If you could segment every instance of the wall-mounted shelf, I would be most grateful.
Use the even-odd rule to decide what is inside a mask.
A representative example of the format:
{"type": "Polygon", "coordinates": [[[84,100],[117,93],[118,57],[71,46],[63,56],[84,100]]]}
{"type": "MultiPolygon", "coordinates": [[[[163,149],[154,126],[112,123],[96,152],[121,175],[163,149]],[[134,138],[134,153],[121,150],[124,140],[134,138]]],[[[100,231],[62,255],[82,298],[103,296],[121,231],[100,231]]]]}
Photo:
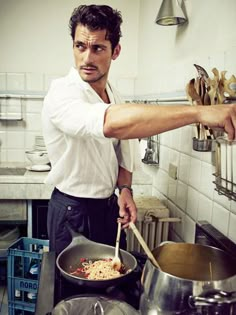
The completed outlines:
{"type": "Polygon", "coordinates": [[[218,137],[216,140],[216,171],[214,175],[216,178],[214,182],[216,186],[216,190],[219,194],[227,196],[231,200],[236,201],[236,141],[230,141],[223,137],[218,137]]]}
{"type": "Polygon", "coordinates": [[[0,120],[3,121],[22,121],[23,119],[23,101],[31,99],[36,100],[43,100],[45,95],[43,94],[34,94],[36,93],[29,94],[25,94],[7,93],[1,94],[0,92],[0,120]]]}

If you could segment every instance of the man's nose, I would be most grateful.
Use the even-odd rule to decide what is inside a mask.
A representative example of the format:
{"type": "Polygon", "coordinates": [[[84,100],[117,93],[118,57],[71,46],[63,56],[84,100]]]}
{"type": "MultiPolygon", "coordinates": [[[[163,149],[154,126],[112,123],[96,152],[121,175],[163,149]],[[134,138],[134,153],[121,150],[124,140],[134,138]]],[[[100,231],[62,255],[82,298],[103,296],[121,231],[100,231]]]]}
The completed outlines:
{"type": "Polygon", "coordinates": [[[93,60],[93,55],[91,49],[87,49],[84,53],[84,61],[87,65],[87,63],[91,63],[93,60]]]}

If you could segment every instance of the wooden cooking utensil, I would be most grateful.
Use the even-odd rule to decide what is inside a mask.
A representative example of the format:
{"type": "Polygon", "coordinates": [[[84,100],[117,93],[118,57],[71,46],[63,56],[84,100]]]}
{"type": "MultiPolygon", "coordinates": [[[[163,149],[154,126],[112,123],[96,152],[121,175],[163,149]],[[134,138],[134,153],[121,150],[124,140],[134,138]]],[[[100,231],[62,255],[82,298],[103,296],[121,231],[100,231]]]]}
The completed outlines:
{"type": "Polygon", "coordinates": [[[208,73],[207,72],[202,66],[195,64],[194,65],[198,72],[199,76],[203,78],[205,81],[206,83],[209,77],[208,73]]]}
{"type": "Polygon", "coordinates": [[[121,230],[121,222],[118,222],[117,236],[116,241],[115,251],[115,255],[112,261],[112,265],[113,269],[119,271],[121,268],[121,261],[119,257],[119,246],[121,230]]]}
{"type": "MultiPolygon", "coordinates": [[[[192,99],[194,103],[195,101],[195,105],[203,105],[201,98],[201,97],[197,92],[196,88],[195,87],[195,78],[191,79],[187,87],[187,93],[192,99]]],[[[196,123],[198,135],[198,139],[202,140],[206,138],[205,133],[204,127],[199,123],[197,125],[196,123]]],[[[200,85],[200,81],[198,81],[199,86],[200,85]]]]}
{"type": "Polygon", "coordinates": [[[155,266],[161,270],[161,268],[159,264],[158,263],[150,250],[147,245],[142,236],[138,230],[133,222],[130,222],[129,225],[139,242],[147,255],[150,260],[155,266]]]}

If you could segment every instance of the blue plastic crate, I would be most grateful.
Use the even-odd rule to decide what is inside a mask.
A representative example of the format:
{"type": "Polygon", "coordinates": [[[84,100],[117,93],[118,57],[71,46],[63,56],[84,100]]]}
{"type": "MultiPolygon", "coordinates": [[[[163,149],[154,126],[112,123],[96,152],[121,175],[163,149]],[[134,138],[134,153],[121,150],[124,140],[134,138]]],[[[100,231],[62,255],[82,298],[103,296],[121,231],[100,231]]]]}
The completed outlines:
{"type": "Polygon", "coordinates": [[[22,237],[10,246],[8,250],[7,263],[7,271],[8,293],[8,309],[9,315],[15,315],[17,310],[22,310],[22,315],[26,312],[34,313],[35,311],[36,301],[38,289],[40,270],[41,263],[43,254],[36,251],[40,248],[49,246],[49,240],[44,240],[32,238],[22,237]],[[38,265],[37,273],[34,278],[30,277],[28,272],[31,265],[33,261],[38,265]],[[28,299],[30,295],[31,299],[28,299]]]}

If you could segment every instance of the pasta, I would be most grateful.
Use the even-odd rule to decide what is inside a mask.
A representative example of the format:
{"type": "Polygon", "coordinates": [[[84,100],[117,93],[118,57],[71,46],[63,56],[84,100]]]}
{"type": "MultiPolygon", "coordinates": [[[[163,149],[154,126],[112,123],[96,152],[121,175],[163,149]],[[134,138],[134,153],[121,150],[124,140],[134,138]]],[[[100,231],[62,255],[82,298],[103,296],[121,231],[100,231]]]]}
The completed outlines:
{"type": "Polygon", "coordinates": [[[112,260],[111,258],[107,259],[94,260],[94,261],[82,258],[81,261],[82,267],[77,268],[74,272],[71,272],[71,274],[79,276],[81,276],[81,275],[87,279],[92,280],[105,280],[120,277],[121,275],[126,273],[124,265],[122,264],[120,271],[117,271],[113,269],[112,264],[112,260]]]}

